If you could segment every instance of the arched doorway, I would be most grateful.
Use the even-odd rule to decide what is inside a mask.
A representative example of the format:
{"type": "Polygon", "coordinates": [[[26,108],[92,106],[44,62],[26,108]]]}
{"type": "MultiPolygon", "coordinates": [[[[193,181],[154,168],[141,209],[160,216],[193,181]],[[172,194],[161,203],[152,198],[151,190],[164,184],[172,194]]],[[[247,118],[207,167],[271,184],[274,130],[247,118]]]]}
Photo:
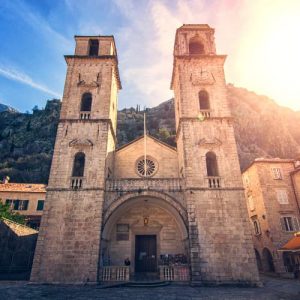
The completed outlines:
{"type": "Polygon", "coordinates": [[[264,270],[263,269],[261,258],[259,253],[257,249],[254,249],[255,253],[256,260],[257,266],[257,267],[260,272],[264,270]]]}
{"type": "Polygon", "coordinates": [[[262,253],[263,259],[263,270],[266,272],[275,272],[275,269],[272,255],[269,249],[265,248],[264,248],[262,253]]]}
{"type": "Polygon", "coordinates": [[[110,215],[105,222],[102,233],[101,250],[101,258],[100,267],[111,266],[124,266],[127,258],[130,260],[130,274],[154,272],[158,273],[159,266],[171,264],[187,264],[188,250],[188,236],[185,222],[174,206],[162,199],[149,196],[138,196],[140,197],[130,198],[115,208],[110,215]]]}

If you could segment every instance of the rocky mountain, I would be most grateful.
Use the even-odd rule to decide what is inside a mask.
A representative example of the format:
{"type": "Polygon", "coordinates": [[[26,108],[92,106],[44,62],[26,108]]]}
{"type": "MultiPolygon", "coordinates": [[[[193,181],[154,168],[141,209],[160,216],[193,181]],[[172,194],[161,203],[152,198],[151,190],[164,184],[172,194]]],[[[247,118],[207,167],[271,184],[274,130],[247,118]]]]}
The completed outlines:
{"type": "Polygon", "coordinates": [[[0,112],[9,111],[13,112],[17,112],[18,111],[13,108],[4,104],[1,104],[0,102],[0,112]]]}
{"type": "Polygon", "coordinates": [[[299,157],[300,151],[300,111],[296,112],[288,108],[280,106],[266,96],[261,96],[242,88],[237,88],[229,84],[227,87],[227,94],[228,100],[234,119],[234,127],[241,167],[243,169],[253,161],[256,157],[267,157],[294,158],[299,157]]]}
{"type": "MultiPolygon", "coordinates": [[[[229,84],[227,88],[228,100],[234,119],[234,125],[240,161],[243,170],[255,157],[271,157],[292,158],[299,157],[300,141],[300,113],[278,105],[272,100],[264,96],[260,96],[243,88],[237,88],[229,84]]],[[[0,113],[0,179],[5,176],[10,176],[12,182],[26,182],[47,183],[53,150],[61,103],[59,100],[52,100],[47,102],[45,109],[33,109],[32,115],[9,110],[0,113]]],[[[149,134],[175,147],[175,127],[173,98],[153,108],[147,108],[147,127],[149,134]]],[[[118,146],[124,145],[142,134],[144,126],[143,119],[144,111],[138,106],[134,108],[126,108],[118,112],[118,128],[117,132],[118,146]]]]}

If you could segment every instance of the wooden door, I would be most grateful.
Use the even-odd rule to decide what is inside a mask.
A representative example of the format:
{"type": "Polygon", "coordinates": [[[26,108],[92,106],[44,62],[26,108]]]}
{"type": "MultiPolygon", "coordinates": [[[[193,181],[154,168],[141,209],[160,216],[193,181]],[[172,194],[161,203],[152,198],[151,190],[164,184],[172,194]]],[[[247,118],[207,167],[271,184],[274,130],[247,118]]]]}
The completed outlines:
{"type": "Polygon", "coordinates": [[[156,272],[157,268],[156,237],[155,235],[136,235],[135,246],[135,271],[138,272],[156,272]]]}

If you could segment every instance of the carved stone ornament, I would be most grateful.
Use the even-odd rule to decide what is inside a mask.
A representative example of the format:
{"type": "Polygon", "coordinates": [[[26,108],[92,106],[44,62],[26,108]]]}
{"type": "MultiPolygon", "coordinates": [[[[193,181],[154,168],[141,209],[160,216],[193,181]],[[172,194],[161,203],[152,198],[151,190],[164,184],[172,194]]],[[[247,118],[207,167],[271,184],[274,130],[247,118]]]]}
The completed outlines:
{"type": "Polygon", "coordinates": [[[93,146],[93,144],[91,140],[87,139],[75,139],[73,140],[69,143],[70,148],[71,147],[88,147],[93,146]]]}
{"type": "Polygon", "coordinates": [[[199,141],[198,146],[213,147],[217,147],[222,145],[222,143],[219,139],[215,138],[210,139],[204,138],[199,141]]]}
{"type": "Polygon", "coordinates": [[[215,80],[215,79],[212,73],[201,69],[200,73],[196,74],[191,74],[190,79],[193,85],[209,85],[214,84],[215,80]]]}
{"type": "Polygon", "coordinates": [[[101,84],[101,74],[99,73],[97,73],[96,80],[90,82],[86,82],[83,78],[82,80],[82,76],[79,72],[78,77],[77,86],[80,87],[80,86],[84,87],[93,88],[99,88],[101,84]]]}

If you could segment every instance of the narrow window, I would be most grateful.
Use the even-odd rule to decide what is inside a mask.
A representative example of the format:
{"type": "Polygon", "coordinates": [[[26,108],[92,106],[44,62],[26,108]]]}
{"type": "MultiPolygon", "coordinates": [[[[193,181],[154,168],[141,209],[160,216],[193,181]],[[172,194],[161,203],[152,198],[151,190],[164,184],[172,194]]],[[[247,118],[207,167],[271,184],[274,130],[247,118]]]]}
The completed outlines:
{"type": "Polygon", "coordinates": [[[204,54],[204,46],[201,41],[200,41],[198,37],[195,37],[191,39],[189,43],[189,53],[192,54],[204,54]]]}
{"type": "Polygon", "coordinates": [[[28,208],[28,206],[29,200],[19,200],[19,210],[27,210],[28,208]]]}
{"type": "Polygon", "coordinates": [[[210,108],[209,100],[209,96],[207,92],[205,90],[201,90],[199,93],[199,100],[200,110],[209,110],[210,108]]]}
{"type": "Polygon", "coordinates": [[[206,158],[207,176],[210,177],[212,176],[215,177],[219,176],[218,171],[217,161],[216,156],[214,152],[209,152],[206,154],[206,158]]]}
{"type": "Polygon", "coordinates": [[[283,231],[288,231],[286,232],[295,231],[299,230],[299,226],[298,219],[295,217],[290,216],[286,216],[281,218],[281,226],[283,231]]]}
{"type": "Polygon", "coordinates": [[[261,233],[260,225],[258,220],[253,220],[253,223],[255,235],[260,235],[261,233]]]}
{"type": "Polygon", "coordinates": [[[20,200],[14,200],[13,203],[13,210],[19,210],[19,208],[20,200]]]}
{"type": "Polygon", "coordinates": [[[44,207],[44,200],[38,200],[37,207],[36,211],[37,210],[38,211],[42,211],[44,207]]]}
{"type": "Polygon", "coordinates": [[[90,93],[85,93],[82,95],[81,102],[81,111],[84,112],[89,112],[91,111],[92,101],[92,94],[90,93]]]}
{"type": "Polygon", "coordinates": [[[277,199],[280,204],[286,204],[290,203],[288,201],[288,195],[286,190],[277,190],[277,199]]]}
{"type": "Polygon", "coordinates": [[[11,199],[6,199],[6,205],[9,205],[10,209],[14,208],[13,207],[13,200],[11,199]]]}
{"type": "Polygon", "coordinates": [[[279,168],[274,167],[272,168],[271,168],[273,176],[273,179],[277,180],[281,180],[282,178],[281,169],[279,168]]]}
{"type": "Polygon", "coordinates": [[[248,199],[248,203],[250,211],[254,211],[255,209],[254,201],[253,196],[249,196],[248,199]]]}
{"type": "Polygon", "coordinates": [[[81,152],[80,152],[76,154],[74,159],[73,168],[72,176],[75,177],[82,177],[84,176],[85,158],[85,154],[81,152]]]}
{"type": "Polygon", "coordinates": [[[99,41],[95,39],[91,39],[90,41],[89,50],[89,56],[98,56],[99,46],[99,41]]]}

